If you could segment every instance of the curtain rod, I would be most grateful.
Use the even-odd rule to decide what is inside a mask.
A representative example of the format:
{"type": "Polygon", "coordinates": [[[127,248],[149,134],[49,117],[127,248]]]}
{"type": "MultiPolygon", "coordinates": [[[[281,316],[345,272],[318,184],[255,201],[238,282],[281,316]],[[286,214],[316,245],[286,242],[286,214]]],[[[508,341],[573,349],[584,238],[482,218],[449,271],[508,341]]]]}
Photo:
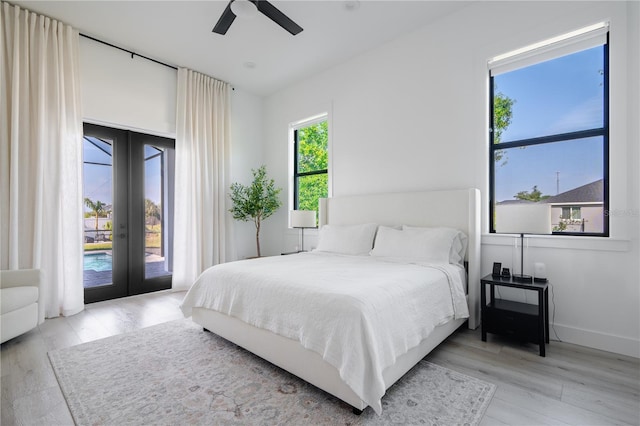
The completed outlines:
{"type": "Polygon", "coordinates": [[[102,44],[112,47],[131,54],[131,58],[134,58],[135,55],[142,58],[175,70],[179,70],[177,67],[148,57],[143,55],[141,55],[132,51],[115,45],[82,33],[79,34],[79,35],[102,44]]]}
{"type": "MultiPolygon", "coordinates": [[[[175,66],[171,65],[140,54],[136,53],[132,51],[110,43],[104,41],[88,35],[79,32],[79,35],[86,38],[94,41],[111,47],[131,54],[131,59],[135,56],[145,59],[163,66],[176,70],[179,69],[175,66]]],[[[232,91],[236,88],[230,85],[232,91]]]]}

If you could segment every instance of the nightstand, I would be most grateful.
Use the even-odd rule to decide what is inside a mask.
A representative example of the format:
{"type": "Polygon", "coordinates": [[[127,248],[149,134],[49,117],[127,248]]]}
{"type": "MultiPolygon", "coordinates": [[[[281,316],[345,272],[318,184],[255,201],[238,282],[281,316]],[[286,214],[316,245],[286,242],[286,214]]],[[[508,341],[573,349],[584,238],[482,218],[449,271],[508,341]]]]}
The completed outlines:
{"type": "Polygon", "coordinates": [[[549,283],[529,283],[517,282],[509,278],[503,278],[487,275],[481,279],[481,323],[482,341],[486,341],[487,333],[499,334],[512,337],[520,340],[538,344],[540,356],[545,357],[545,344],[549,342],[548,288],[549,283]],[[498,286],[516,288],[536,292],[538,297],[538,305],[495,298],[495,288],[498,286]],[[486,290],[488,286],[490,291],[490,297],[487,301],[486,290]]]}

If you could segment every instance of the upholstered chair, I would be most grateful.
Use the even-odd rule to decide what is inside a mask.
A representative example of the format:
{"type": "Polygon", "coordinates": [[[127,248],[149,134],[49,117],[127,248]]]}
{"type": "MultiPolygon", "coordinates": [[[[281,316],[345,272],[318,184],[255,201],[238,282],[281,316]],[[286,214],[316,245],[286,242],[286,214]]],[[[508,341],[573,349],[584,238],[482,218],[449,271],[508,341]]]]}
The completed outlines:
{"type": "Polygon", "coordinates": [[[0,343],[3,343],[32,329],[44,321],[44,311],[40,275],[40,270],[34,269],[24,270],[6,270],[0,271],[0,343]]]}

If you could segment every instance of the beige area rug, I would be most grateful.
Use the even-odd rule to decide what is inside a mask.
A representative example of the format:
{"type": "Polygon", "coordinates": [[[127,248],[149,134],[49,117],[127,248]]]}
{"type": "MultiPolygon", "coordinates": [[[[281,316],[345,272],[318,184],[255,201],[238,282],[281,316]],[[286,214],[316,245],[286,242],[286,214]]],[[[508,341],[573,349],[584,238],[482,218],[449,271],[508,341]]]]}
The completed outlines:
{"type": "Polygon", "coordinates": [[[349,406],[315,387],[212,333],[203,332],[201,328],[187,319],[158,325],[133,332],[50,352],[49,357],[75,422],[80,425],[179,425],[196,424],[219,425],[272,425],[277,424],[352,425],[411,424],[451,425],[471,425],[479,423],[495,391],[495,385],[422,361],[386,392],[383,401],[383,413],[379,417],[369,407],[359,416],[353,414],[349,406]]]}

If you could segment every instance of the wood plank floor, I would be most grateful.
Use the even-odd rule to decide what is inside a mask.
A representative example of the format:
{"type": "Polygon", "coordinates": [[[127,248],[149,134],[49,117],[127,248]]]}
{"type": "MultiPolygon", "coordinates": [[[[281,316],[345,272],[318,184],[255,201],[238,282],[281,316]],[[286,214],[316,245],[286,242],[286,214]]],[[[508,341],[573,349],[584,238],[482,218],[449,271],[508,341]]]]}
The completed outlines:
{"type": "MultiPolygon", "coordinates": [[[[483,420],[483,425],[585,425],[640,424],[640,360],[560,342],[553,342],[547,347],[547,358],[538,357],[536,345],[522,345],[490,335],[488,342],[481,342],[479,330],[461,329],[427,356],[427,360],[452,369],[497,384],[497,390],[483,420]]],[[[67,425],[73,422],[47,357],[48,351],[131,331],[168,321],[183,318],[178,306],[185,293],[160,292],[87,305],[85,311],[73,317],[50,319],[36,329],[1,345],[1,425],[67,425]]]]}

